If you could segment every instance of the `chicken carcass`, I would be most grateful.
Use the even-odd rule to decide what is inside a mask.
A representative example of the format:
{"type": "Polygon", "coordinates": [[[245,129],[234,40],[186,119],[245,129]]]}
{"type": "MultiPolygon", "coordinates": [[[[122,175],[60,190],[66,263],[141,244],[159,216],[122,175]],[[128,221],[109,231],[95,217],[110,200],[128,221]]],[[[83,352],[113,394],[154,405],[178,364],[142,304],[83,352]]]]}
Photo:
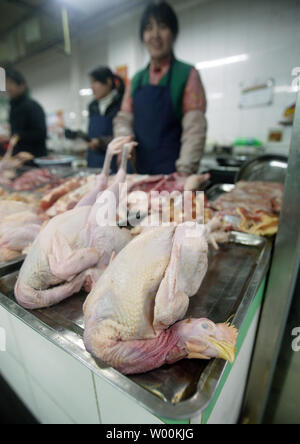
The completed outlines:
{"type": "Polygon", "coordinates": [[[0,222],[1,224],[2,220],[8,216],[19,213],[27,211],[34,211],[34,207],[33,205],[29,205],[25,203],[16,201],[5,200],[1,200],[0,203],[0,222]]]}
{"type": "Polygon", "coordinates": [[[41,218],[35,213],[31,211],[25,211],[14,214],[8,216],[3,218],[0,225],[0,247],[15,251],[20,252],[20,253],[32,243],[38,235],[41,228],[42,222],[41,218]]]}
{"type": "Polygon", "coordinates": [[[20,256],[19,252],[10,250],[9,249],[0,247],[0,263],[5,262],[7,262],[15,259],[19,257],[20,256]]]}
{"type": "Polygon", "coordinates": [[[189,298],[197,293],[207,271],[208,263],[208,241],[225,241],[224,233],[218,231],[221,222],[213,220],[208,226],[195,223],[187,223],[176,226],[160,226],[144,233],[137,237],[120,252],[103,274],[89,295],[84,305],[85,323],[84,339],[86,348],[91,354],[125,374],[143,373],[166,364],[170,364],[184,358],[208,359],[218,357],[232,362],[234,359],[237,330],[227,324],[216,324],[206,319],[184,319],[189,305],[189,298]]]}
{"type": "MultiPolygon", "coordinates": [[[[103,170],[98,179],[97,187],[86,196],[82,200],[74,209],[52,219],[41,232],[30,249],[22,267],[15,288],[15,296],[19,303],[26,308],[34,309],[51,306],[69,297],[86,285],[90,287],[109,263],[112,256],[120,251],[131,239],[131,235],[127,229],[123,230],[116,226],[99,226],[97,222],[97,212],[99,208],[98,197],[106,187],[113,155],[120,153],[121,148],[128,138],[120,138],[115,140],[109,145],[103,170]]],[[[122,165],[110,190],[114,192],[118,184],[125,180],[127,159],[123,161],[122,165]]]]}
{"type": "Polygon", "coordinates": [[[39,233],[42,222],[40,217],[36,213],[36,206],[21,202],[6,200],[4,200],[0,202],[0,261],[7,261],[15,258],[21,255],[23,250],[31,244],[39,233]]]}

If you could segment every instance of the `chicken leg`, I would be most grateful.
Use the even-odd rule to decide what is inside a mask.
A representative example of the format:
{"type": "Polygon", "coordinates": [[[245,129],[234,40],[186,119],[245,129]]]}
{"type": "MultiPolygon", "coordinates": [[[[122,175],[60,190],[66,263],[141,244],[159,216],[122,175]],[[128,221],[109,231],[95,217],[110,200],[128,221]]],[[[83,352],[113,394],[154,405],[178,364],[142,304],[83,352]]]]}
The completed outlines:
{"type": "MultiPolygon", "coordinates": [[[[101,193],[109,170],[107,161],[101,179],[93,193],[78,206],[72,210],[53,218],[40,233],[30,249],[21,269],[15,289],[15,295],[19,303],[26,308],[40,308],[55,304],[70,296],[85,286],[90,288],[109,263],[113,254],[119,252],[131,239],[131,234],[126,230],[122,230],[118,227],[98,226],[95,222],[95,212],[97,208],[97,196],[101,193]]],[[[115,154],[121,151],[124,142],[122,138],[110,145],[108,149],[108,159],[112,159],[111,153],[115,154]]]]}

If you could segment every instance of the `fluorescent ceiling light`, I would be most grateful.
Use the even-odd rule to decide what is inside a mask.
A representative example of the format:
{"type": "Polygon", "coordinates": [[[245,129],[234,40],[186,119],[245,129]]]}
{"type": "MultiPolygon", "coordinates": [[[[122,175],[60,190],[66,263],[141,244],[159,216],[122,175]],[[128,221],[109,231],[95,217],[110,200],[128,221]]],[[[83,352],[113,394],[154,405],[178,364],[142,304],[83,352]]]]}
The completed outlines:
{"type": "Polygon", "coordinates": [[[196,65],[196,69],[200,70],[217,67],[235,63],[246,61],[250,58],[247,54],[241,54],[239,55],[233,56],[225,58],[217,59],[208,61],[200,62],[196,65]]]}
{"type": "Polygon", "coordinates": [[[208,98],[212,100],[222,99],[224,96],[224,94],[222,93],[213,93],[209,95],[208,98]]]}
{"type": "Polygon", "coordinates": [[[287,169],[287,165],[288,164],[277,161],[273,161],[269,164],[273,167],[281,168],[283,169],[287,169]]]}
{"type": "Polygon", "coordinates": [[[274,88],[274,90],[275,93],[297,93],[299,91],[299,87],[295,86],[285,85],[281,85],[274,88]]]}
{"type": "Polygon", "coordinates": [[[85,89],[81,89],[79,92],[80,96],[90,96],[94,93],[93,92],[91,88],[87,88],[85,89]]]}

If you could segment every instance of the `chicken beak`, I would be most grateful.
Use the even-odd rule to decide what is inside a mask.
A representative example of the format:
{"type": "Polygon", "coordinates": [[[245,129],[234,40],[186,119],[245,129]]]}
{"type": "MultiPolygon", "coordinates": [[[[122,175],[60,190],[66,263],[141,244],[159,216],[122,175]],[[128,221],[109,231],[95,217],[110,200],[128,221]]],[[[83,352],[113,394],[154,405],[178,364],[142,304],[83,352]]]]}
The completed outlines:
{"type": "Polygon", "coordinates": [[[217,353],[217,358],[223,359],[230,362],[231,364],[233,363],[235,359],[236,349],[235,345],[229,342],[225,341],[220,341],[209,337],[208,341],[212,344],[215,349],[217,353]]]}

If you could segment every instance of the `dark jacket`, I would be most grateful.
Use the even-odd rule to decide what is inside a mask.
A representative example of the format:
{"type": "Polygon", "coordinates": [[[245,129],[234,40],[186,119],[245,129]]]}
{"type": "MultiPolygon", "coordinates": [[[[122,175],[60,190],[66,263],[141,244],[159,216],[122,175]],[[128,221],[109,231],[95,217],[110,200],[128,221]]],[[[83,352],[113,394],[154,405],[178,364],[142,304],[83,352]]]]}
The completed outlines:
{"type": "Polygon", "coordinates": [[[37,157],[46,156],[47,154],[46,143],[47,133],[45,113],[40,105],[26,94],[25,94],[15,99],[12,99],[10,103],[10,113],[9,118],[11,129],[11,135],[17,135],[21,138],[14,150],[14,155],[21,151],[26,151],[37,157]]]}
{"type": "MultiPolygon", "coordinates": [[[[111,104],[107,109],[104,116],[113,118],[114,119],[120,110],[122,102],[123,96],[123,94],[119,93],[118,93],[111,104]]],[[[100,115],[99,105],[97,100],[95,100],[90,103],[88,110],[89,112],[89,117],[95,116],[96,115],[100,115]]],[[[109,136],[105,136],[99,137],[100,148],[100,151],[106,151],[107,146],[113,138],[113,135],[109,136]]]]}

